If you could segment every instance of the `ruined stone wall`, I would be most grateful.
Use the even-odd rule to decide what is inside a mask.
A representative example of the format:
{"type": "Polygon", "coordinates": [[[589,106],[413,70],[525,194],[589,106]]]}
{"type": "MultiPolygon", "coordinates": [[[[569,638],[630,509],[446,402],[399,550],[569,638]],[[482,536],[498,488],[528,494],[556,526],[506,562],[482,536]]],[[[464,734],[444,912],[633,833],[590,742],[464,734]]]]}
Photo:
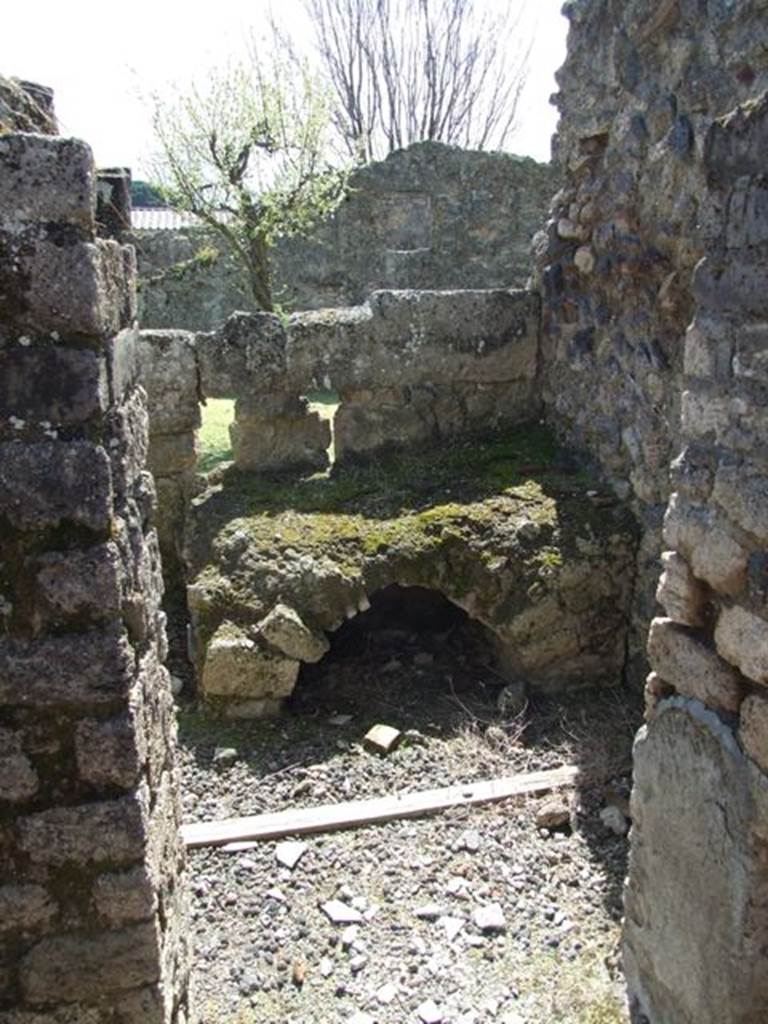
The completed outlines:
{"type": "Polygon", "coordinates": [[[679,448],[679,410],[683,364],[683,337],[692,312],[691,275],[713,232],[711,201],[706,190],[702,144],[714,119],[768,86],[768,64],[765,57],[768,4],[763,0],[576,0],[563,8],[571,23],[567,59],[558,76],[561,119],[554,153],[565,183],[553,202],[549,223],[535,241],[536,279],[543,298],[542,385],[549,421],[571,444],[594,457],[621,497],[630,497],[645,530],[640,556],[632,651],[636,677],[642,670],[644,640],[653,611],[663,511],[668,495],[668,463],[679,448]]]}
{"type": "Polygon", "coordinates": [[[39,84],[0,75],[0,133],[9,132],[35,132],[43,134],[56,134],[57,127],[52,90],[39,84]]]}
{"type": "Polygon", "coordinates": [[[653,620],[648,647],[653,670],[646,687],[649,723],[635,743],[632,849],[626,902],[625,963],[634,1020],[660,1024],[757,1024],[768,1017],[768,286],[768,92],[712,125],[703,143],[703,163],[707,186],[699,195],[716,222],[706,256],[695,268],[692,287],[694,315],[685,337],[682,372],[682,451],[672,463],[672,492],[664,521],[664,570],[657,595],[667,615],[653,620]]]}
{"type": "MultiPolygon", "coordinates": [[[[309,239],[283,240],[276,249],[274,271],[276,300],[290,309],[311,309],[359,304],[376,289],[437,289],[523,287],[530,273],[529,241],[541,222],[556,186],[552,166],[507,154],[466,151],[435,143],[421,143],[353,173],[348,197],[331,221],[319,227],[309,239]]],[[[140,277],[140,310],[143,327],[207,330],[218,328],[232,311],[252,308],[239,280],[237,268],[226,255],[215,255],[221,244],[199,230],[143,231],[134,233],[140,277]]]]}
{"type": "Polygon", "coordinates": [[[195,488],[196,430],[200,423],[199,403],[206,398],[230,398],[236,401],[231,433],[235,464],[242,470],[326,469],[331,436],[329,423],[307,408],[306,394],[321,388],[338,390],[341,402],[333,424],[336,462],[360,459],[387,448],[434,443],[536,418],[540,409],[536,386],[539,308],[537,295],[524,291],[485,291],[449,292],[377,292],[362,306],[294,314],[285,323],[275,314],[233,314],[218,332],[141,331],[138,351],[142,380],[149,396],[150,430],[149,462],[158,487],[160,539],[168,578],[178,568],[185,510],[195,488]]]}
{"type": "Polygon", "coordinates": [[[170,1024],[186,1020],[187,954],[181,885],[182,867],[173,761],[174,721],[165,656],[165,627],[160,605],[162,585],[156,535],[151,526],[155,490],[145,466],[147,435],[145,399],[136,377],[133,251],[96,238],[94,170],[91,153],[83,143],[45,135],[0,135],[0,1019],[6,1024],[170,1024]]]}

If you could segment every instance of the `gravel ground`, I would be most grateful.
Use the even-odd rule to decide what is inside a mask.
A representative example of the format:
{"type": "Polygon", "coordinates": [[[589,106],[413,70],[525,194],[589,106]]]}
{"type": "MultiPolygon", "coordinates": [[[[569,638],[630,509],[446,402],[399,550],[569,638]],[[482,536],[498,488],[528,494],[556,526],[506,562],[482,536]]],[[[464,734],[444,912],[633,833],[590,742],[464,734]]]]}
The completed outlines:
{"type": "MultiPolygon", "coordinates": [[[[570,825],[549,829],[537,827],[537,815],[553,797],[527,798],[338,833],[304,837],[298,846],[267,842],[234,852],[203,848],[190,854],[196,1001],[204,1024],[407,1024],[491,1024],[619,1024],[626,1021],[617,956],[621,888],[626,866],[626,839],[604,825],[599,813],[607,804],[621,805],[628,786],[631,738],[640,720],[636,699],[615,688],[533,700],[516,717],[506,717],[497,709],[502,682],[488,665],[482,635],[437,613],[414,633],[411,622],[357,619],[340,633],[329,656],[301,677],[294,702],[283,718],[270,722],[228,723],[209,720],[183,694],[180,709],[180,757],[186,822],[423,789],[575,763],[582,770],[578,786],[559,795],[570,803],[570,825]],[[360,740],[376,721],[404,730],[404,742],[385,758],[365,751],[360,740]],[[322,906],[331,899],[341,901],[352,920],[334,924],[322,906]],[[302,855],[292,868],[279,861],[289,853],[302,855]]],[[[187,683],[189,670],[176,644],[171,669],[187,683]]]]}

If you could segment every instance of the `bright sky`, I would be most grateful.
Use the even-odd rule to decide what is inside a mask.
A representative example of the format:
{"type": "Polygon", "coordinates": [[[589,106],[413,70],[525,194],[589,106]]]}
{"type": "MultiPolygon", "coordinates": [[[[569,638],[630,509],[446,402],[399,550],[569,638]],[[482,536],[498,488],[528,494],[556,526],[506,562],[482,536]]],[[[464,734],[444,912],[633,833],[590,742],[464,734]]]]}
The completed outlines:
{"type": "MultiPolygon", "coordinates": [[[[98,166],[130,166],[136,178],[145,174],[152,145],[149,108],[145,97],[172,82],[184,81],[240,52],[268,6],[266,0],[215,0],[214,4],[192,3],[187,0],[134,0],[121,6],[97,0],[38,0],[34,3],[6,3],[0,34],[0,73],[53,87],[61,132],[82,138],[92,145],[98,166]]],[[[564,59],[567,22],[559,13],[562,0],[527,0],[526,28],[536,32],[528,80],[521,107],[521,127],[509,148],[545,161],[550,155],[550,138],[556,127],[556,112],[547,101],[556,88],[553,75],[564,59]]],[[[278,0],[273,6],[280,19],[295,32],[304,32],[300,0],[278,0]]]]}

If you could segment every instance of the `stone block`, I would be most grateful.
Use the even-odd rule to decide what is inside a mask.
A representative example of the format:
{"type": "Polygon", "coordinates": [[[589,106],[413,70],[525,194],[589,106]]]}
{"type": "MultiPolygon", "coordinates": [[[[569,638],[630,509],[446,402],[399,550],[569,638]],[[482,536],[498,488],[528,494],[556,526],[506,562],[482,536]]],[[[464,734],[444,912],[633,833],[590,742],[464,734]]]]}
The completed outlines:
{"type": "Polygon", "coordinates": [[[138,782],[142,764],[141,754],[136,735],[138,726],[133,713],[127,713],[104,721],[85,719],[78,723],[75,738],[75,748],[79,775],[83,782],[98,788],[109,788],[114,787],[129,790],[138,782]]]}
{"type": "Polygon", "coordinates": [[[726,217],[726,244],[729,249],[736,249],[757,246],[768,242],[768,185],[763,181],[741,177],[730,192],[726,217]]]}
{"type": "Polygon", "coordinates": [[[0,935],[11,933],[38,933],[49,925],[58,913],[58,906],[47,890],[43,886],[35,884],[12,884],[0,886],[0,935]]]}
{"type": "Polygon", "coordinates": [[[742,685],[737,672],[714,651],[707,647],[701,638],[685,627],[665,618],[657,618],[652,621],[649,635],[648,654],[655,671],[681,694],[695,698],[714,708],[730,712],[737,712],[743,695],[742,685]]]}
{"type": "Polygon", "coordinates": [[[660,701],[666,698],[674,695],[674,688],[668,684],[664,679],[655,672],[651,672],[647,677],[644,688],[644,702],[645,710],[644,717],[646,721],[650,721],[655,715],[660,701]]]}
{"type": "Polygon", "coordinates": [[[112,402],[116,404],[127,399],[128,395],[141,383],[141,368],[139,352],[139,331],[133,327],[129,327],[108,338],[103,346],[109,366],[109,376],[112,402]]]}
{"type": "Polygon", "coordinates": [[[21,988],[25,999],[30,1005],[43,1005],[50,1002],[52,992],[60,1002],[80,1001],[98,1003],[116,994],[153,983],[159,979],[160,938],[156,924],[147,922],[122,929],[87,935],[70,934],[46,938],[36,945],[22,961],[20,971],[21,988]]]}
{"type": "Polygon", "coordinates": [[[95,172],[91,150],[85,143],[72,139],[25,134],[16,134],[0,137],[0,225],[9,230],[28,224],[50,223],[72,225],[91,235],[95,232],[95,172]]]}
{"type": "MultiPolygon", "coordinates": [[[[435,397],[432,391],[422,388],[412,388],[407,393],[401,388],[348,391],[342,393],[341,402],[334,419],[335,460],[339,464],[361,458],[387,448],[401,448],[416,444],[420,445],[435,441],[439,435],[436,417],[435,397]]],[[[456,407],[456,402],[451,402],[451,412],[443,416],[444,426],[452,412],[453,419],[449,427],[455,427],[457,419],[464,423],[466,418],[456,407]]]]}
{"type": "Polygon", "coordinates": [[[197,459],[196,435],[192,430],[183,433],[167,434],[151,434],[148,455],[148,465],[154,476],[158,478],[189,472],[194,469],[197,459]]]}
{"type": "Polygon", "coordinates": [[[327,638],[323,635],[309,629],[294,609],[282,603],[278,603],[272,609],[257,625],[256,630],[266,642],[287,657],[296,660],[310,663],[319,661],[330,648],[327,638]]]}
{"type": "Polygon", "coordinates": [[[229,426],[235,463],[238,468],[245,471],[270,471],[289,467],[322,470],[328,466],[327,450],[331,441],[330,424],[316,412],[308,413],[303,406],[297,415],[282,415],[266,420],[240,419],[237,404],[235,421],[229,426]]]}
{"type": "Polygon", "coordinates": [[[741,261],[734,259],[723,259],[713,256],[706,256],[698,263],[694,271],[692,285],[694,298],[704,309],[722,313],[731,313],[741,316],[751,316],[764,319],[768,318],[768,293],[764,285],[764,275],[758,261],[747,259],[741,261]]]}
{"type": "Polygon", "coordinates": [[[721,595],[736,595],[742,590],[746,582],[748,554],[728,531],[727,521],[712,508],[694,504],[678,495],[672,494],[664,520],[664,539],[667,544],[681,553],[689,564],[695,577],[706,582],[721,595]]]}
{"type": "Polygon", "coordinates": [[[0,636],[0,705],[34,708],[68,707],[81,708],[104,706],[126,697],[134,675],[134,653],[121,632],[93,632],[63,635],[26,642],[0,636]]]}
{"type": "Polygon", "coordinates": [[[36,771],[27,756],[20,752],[6,752],[3,745],[8,730],[0,729],[0,802],[19,803],[29,800],[39,792],[39,779],[36,771]]]}
{"type": "Polygon", "coordinates": [[[262,649],[249,637],[230,623],[223,623],[215,633],[208,646],[202,673],[201,689],[204,696],[231,697],[254,699],[286,697],[291,693],[298,677],[299,662],[282,656],[276,656],[262,649]]]}
{"type": "Polygon", "coordinates": [[[768,622],[738,605],[721,609],[715,629],[715,644],[720,655],[733,665],[737,666],[744,675],[758,683],[768,684],[768,622]]]}
{"type": "Polygon", "coordinates": [[[701,378],[705,380],[726,379],[730,376],[732,348],[728,324],[714,317],[697,316],[686,332],[684,356],[684,372],[687,376],[701,378]]]}
{"type": "Polygon", "coordinates": [[[708,172],[716,181],[725,186],[732,185],[739,180],[751,175],[758,176],[764,174],[764,156],[768,142],[768,98],[764,92],[748,102],[736,107],[725,116],[714,121],[709,129],[705,140],[704,159],[708,172]]]}
{"type": "Polygon", "coordinates": [[[133,309],[131,294],[133,286],[121,247],[113,242],[101,240],[95,243],[78,243],[62,246],[52,241],[39,241],[29,254],[19,257],[18,277],[19,305],[15,321],[20,328],[39,333],[85,336],[100,338],[130,326],[133,309]]]}
{"type": "Polygon", "coordinates": [[[662,704],[655,719],[640,731],[635,741],[629,871],[624,900],[624,969],[631,1003],[637,1018],[655,1022],[695,1021],[699,1024],[720,1024],[762,1020],[768,1001],[768,919],[765,913],[765,849],[760,838],[768,833],[768,791],[764,778],[740,752],[730,729],[697,701],[674,698],[662,704]]]}
{"type": "Polygon", "coordinates": [[[746,697],[741,706],[740,711],[739,738],[744,750],[764,773],[768,774],[768,698],[760,693],[754,693],[746,697]]]}
{"type": "Polygon", "coordinates": [[[732,366],[734,377],[751,380],[764,384],[768,383],[768,323],[745,323],[739,325],[739,330],[735,332],[734,345],[735,349],[732,359],[732,366]]]}
{"type": "Polygon", "coordinates": [[[137,344],[137,356],[140,368],[140,380],[147,393],[147,402],[150,415],[150,434],[175,434],[194,430],[201,425],[197,362],[193,334],[183,331],[140,331],[137,344]]]}
{"type": "Polygon", "coordinates": [[[146,841],[145,806],[147,795],[141,792],[123,798],[69,807],[60,807],[19,818],[17,822],[20,849],[36,864],[54,867],[97,865],[121,866],[139,862],[143,859],[146,841]]]}
{"type": "Polygon", "coordinates": [[[103,448],[86,441],[46,442],[29,445],[17,442],[0,443],[0,516],[5,516],[11,525],[20,530],[42,529],[69,523],[102,532],[108,531],[112,514],[112,491],[109,457],[103,448]]]}
{"type": "Polygon", "coordinates": [[[689,443],[670,465],[670,482],[674,491],[678,492],[691,501],[705,502],[711,494],[716,468],[716,459],[709,447],[689,443]]]}
{"type": "Polygon", "coordinates": [[[0,350],[0,421],[12,416],[31,424],[46,423],[48,429],[80,425],[102,414],[107,408],[109,397],[105,357],[96,352],[52,346],[45,347],[17,345],[0,350]]]}
{"type": "Polygon", "coordinates": [[[48,552],[38,557],[32,564],[35,577],[37,595],[47,617],[55,621],[82,616],[97,620],[118,617],[121,606],[121,583],[123,572],[119,549],[112,542],[85,549],[62,552],[48,552]]]}
{"type": "Polygon", "coordinates": [[[465,383],[494,383],[535,379],[538,351],[539,298],[534,293],[521,290],[450,291],[374,291],[366,306],[293,314],[288,327],[288,377],[294,388],[303,391],[311,380],[342,391],[465,383]]]}
{"type": "Polygon", "coordinates": [[[762,546],[768,545],[768,475],[763,473],[752,463],[746,461],[742,463],[726,464],[720,466],[716,473],[712,497],[731,519],[747,532],[753,535],[762,546]]]}
{"type": "Polygon", "coordinates": [[[655,597],[664,608],[669,618],[682,624],[694,627],[702,626],[704,621],[704,611],[707,599],[706,590],[694,576],[684,558],[676,552],[664,552],[662,556],[663,570],[655,597]]]}
{"type": "Polygon", "coordinates": [[[198,360],[201,392],[204,397],[231,398],[250,395],[255,392],[286,391],[286,333],[280,320],[274,313],[233,313],[216,333],[195,335],[195,344],[198,360]]]}
{"type": "Polygon", "coordinates": [[[172,477],[160,477],[155,481],[157,494],[157,506],[155,516],[155,525],[163,558],[163,571],[173,567],[168,562],[178,563],[189,492],[183,476],[174,476],[172,477]]]}
{"type": "Polygon", "coordinates": [[[138,921],[151,919],[158,906],[157,893],[146,868],[138,866],[128,871],[103,874],[96,879],[93,889],[94,904],[104,923],[111,928],[118,928],[123,925],[138,921]]]}
{"type": "Polygon", "coordinates": [[[683,433],[688,439],[698,439],[711,438],[715,440],[721,440],[726,436],[731,423],[731,399],[725,395],[711,395],[690,390],[685,390],[681,396],[681,425],[683,433]]]}
{"type": "Polygon", "coordinates": [[[174,998],[173,981],[169,978],[164,984],[149,986],[121,995],[118,1019],[115,1024],[166,1024],[170,1019],[176,1024],[186,1024],[184,1010],[174,1010],[174,998]]]}

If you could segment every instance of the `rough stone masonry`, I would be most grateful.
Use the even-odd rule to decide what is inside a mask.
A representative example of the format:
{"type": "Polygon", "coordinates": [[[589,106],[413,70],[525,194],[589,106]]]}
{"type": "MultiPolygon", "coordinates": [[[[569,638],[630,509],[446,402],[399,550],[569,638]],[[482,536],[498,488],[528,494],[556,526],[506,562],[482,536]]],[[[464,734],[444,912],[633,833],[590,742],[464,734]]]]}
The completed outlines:
{"type": "MultiPolygon", "coordinates": [[[[654,618],[649,639],[648,722],[636,741],[630,867],[626,893],[625,964],[633,1021],[641,1024],[762,1024],[768,1019],[768,447],[768,288],[768,81],[766,0],[581,0],[565,5],[571,24],[568,60],[561,74],[559,155],[566,177],[535,255],[544,300],[539,365],[548,418],[575,446],[591,454],[620,495],[629,497],[644,527],[633,664],[642,666],[640,635],[653,612],[655,583],[665,615],[654,618]]],[[[94,240],[92,163],[86,147],[66,140],[14,133],[0,137],[0,458],[0,1012],[10,1024],[127,1024],[184,1019],[186,971],[171,748],[173,728],[162,651],[158,564],[151,527],[152,485],[143,468],[146,421],[131,357],[130,267],[119,245],[94,240]]]]}
{"type": "Polygon", "coordinates": [[[765,157],[768,147],[768,4],[763,0],[735,3],[724,0],[582,0],[564,7],[571,22],[567,62],[558,74],[561,117],[557,149],[566,180],[536,247],[543,302],[542,379],[550,421],[578,447],[592,453],[619,494],[630,496],[645,533],[639,562],[634,663],[643,665],[645,622],[654,613],[660,551],[664,546],[657,596],[666,614],[651,624],[648,651],[653,669],[646,686],[649,721],[635,745],[630,868],[626,894],[625,967],[633,1019],[638,1024],[755,1024],[768,1020],[768,630],[767,521],[768,198],[765,157]]]}
{"type": "Polygon", "coordinates": [[[146,470],[147,416],[134,362],[134,271],[132,251],[95,236],[95,175],[90,150],[82,143],[47,134],[0,134],[0,1020],[7,1024],[172,1024],[186,1019],[188,959],[184,926],[183,853],[177,836],[178,812],[173,756],[174,716],[165,659],[165,627],[160,605],[162,582],[156,534],[149,524],[155,499],[153,480],[146,470]]]}

